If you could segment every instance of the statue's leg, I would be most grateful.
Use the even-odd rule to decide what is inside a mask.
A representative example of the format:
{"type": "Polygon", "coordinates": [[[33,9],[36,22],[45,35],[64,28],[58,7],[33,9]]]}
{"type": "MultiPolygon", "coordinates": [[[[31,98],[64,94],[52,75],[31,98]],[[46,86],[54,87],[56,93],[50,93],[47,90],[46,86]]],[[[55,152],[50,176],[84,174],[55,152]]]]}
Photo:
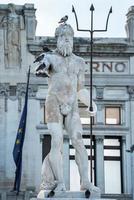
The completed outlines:
{"type": "Polygon", "coordinates": [[[48,123],[48,128],[51,134],[51,149],[49,155],[49,159],[52,169],[55,179],[57,186],[55,190],[60,191],[66,190],[65,189],[65,187],[63,177],[63,169],[62,156],[62,152],[63,138],[62,127],[60,123],[48,123]]]}
{"type": "Polygon", "coordinates": [[[59,104],[57,99],[56,96],[51,94],[52,95],[48,95],[45,104],[45,117],[49,131],[51,135],[51,149],[48,157],[51,168],[54,175],[54,179],[56,184],[57,185],[56,190],[65,190],[65,188],[63,178],[63,172],[62,153],[63,138],[62,127],[62,117],[60,113],[59,104]]]}
{"type": "Polygon", "coordinates": [[[63,172],[62,153],[63,138],[62,121],[62,117],[60,113],[59,104],[57,99],[56,96],[51,94],[52,95],[48,95],[45,104],[45,117],[49,131],[51,135],[51,148],[50,152],[48,156],[49,162],[50,165],[54,176],[54,180],[57,186],[55,189],[56,190],[65,190],[65,187],[63,179],[63,172]]]}
{"type": "Polygon", "coordinates": [[[56,185],[54,176],[51,165],[50,164],[49,157],[49,153],[45,158],[42,165],[41,176],[41,181],[40,190],[51,190],[55,189],[56,185]]]}
{"type": "Polygon", "coordinates": [[[67,130],[68,128],[68,133],[69,133],[72,144],[75,149],[75,159],[78,166],[79,174],[80,174],[80,178],[81,190],[85,190],[96,191],[100,190],[91,183],[90,182],[88,176],[88,155],[82,139],[82,128],[80,119],[79,114],[75,112],[76,113],[73,113],[72,117],[68,118],[66,122],[67,130]]]}

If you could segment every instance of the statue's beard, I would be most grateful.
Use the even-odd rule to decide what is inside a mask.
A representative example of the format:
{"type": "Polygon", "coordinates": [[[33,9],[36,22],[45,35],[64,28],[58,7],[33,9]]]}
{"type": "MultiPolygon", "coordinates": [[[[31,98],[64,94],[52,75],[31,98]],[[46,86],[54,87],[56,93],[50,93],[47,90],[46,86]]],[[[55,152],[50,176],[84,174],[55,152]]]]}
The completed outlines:
{"type": "Polygon", "coordinates": [[[73,50],[73,46],[70,42],[66,42],[58,41],[57,44],[57,49],[60,54],[65,57],[66,56],[70,56],[71,55],[73,50]]]}

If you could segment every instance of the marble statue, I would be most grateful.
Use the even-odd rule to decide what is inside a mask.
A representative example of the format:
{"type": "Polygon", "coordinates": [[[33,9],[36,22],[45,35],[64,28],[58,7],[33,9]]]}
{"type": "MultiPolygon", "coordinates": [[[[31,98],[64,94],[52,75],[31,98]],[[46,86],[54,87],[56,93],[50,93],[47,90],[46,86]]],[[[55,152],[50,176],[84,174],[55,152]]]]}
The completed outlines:
{"type": "MultiPolygon", "coordinates": [[[[57,42],[57,48],[53,51],[49,51],[41,55],[36,61],[39,61],[40,66],[36,73],[38,75],[46,73],[49,76],[48,81],[48,93],[46,98],[45,107],[45,115],[48,129],[51,135],[51,148],[50,152],[44,160],[42,167],[42,177],[41,190],[47,190],[64,191],[66,190],[63,177],[62,149],[63,141],[63,128],[67,132],[75,150],[75,159],[78,166],[80,177],[81,190],[87,190],[97,192],[99,191],[99,188],[95,186],[89,181],[88,176],[88,156],[82,138],[82,127],[79,114],[78,107],[78,99],[82,102],[89,107],[90,103],[90,95],[88,90],[84,86],[84,77],[85,61],[80,57],[72,53],[73,49],[73,40],[74,32],[72,28],[69,24],[63,23],[65,24],[60,24],[58,28],[56,28],[55,35],[57,42]]],[[[93,101],[93,111],[89,112],[89,116],[94,116],[97,110],[96,104],[93,101]]]]}
{"type": "Polygon", "coordinates": [[[4,42],[5,50],[4,48],[5,54],[5,66],[9,68],[12,67],[18,67],[20,64],[20,24],[22,24],[22,18],[20,21],[20,16],[16,14],[15,8],[16,9],[14,4],[10,3],[9,5],[8,3],[8,14],[2,18],[1,24],[4,29],[4,42]]]}

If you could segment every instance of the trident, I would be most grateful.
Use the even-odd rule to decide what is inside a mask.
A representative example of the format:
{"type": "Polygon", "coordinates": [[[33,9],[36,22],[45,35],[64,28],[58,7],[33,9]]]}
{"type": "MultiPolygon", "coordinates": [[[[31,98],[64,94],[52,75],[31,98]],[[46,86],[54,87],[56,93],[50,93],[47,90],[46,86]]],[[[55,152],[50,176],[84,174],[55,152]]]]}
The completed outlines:
{"type": "MultiPolygon", "coordinates": [[[[91,37],[90,42],[90,105],[89,109],[92,113],[93,109],[92,102],[92,90],[93,86],[92,81],[93,83],[92,79],[93,71],[93,33],[96,32],[106,32],[108,27],[108,25],[109,17],[112,12],[112,6],[110,9],[107,17],[105,29],[101,30],[94,30],[93,27],[93,11],[95,10],[93,4],[92,4],[90,8],[91,14],[91,29],[79,29],[78,20],[76,12],[73,5],[72,6],[72,12],[74,13],[76,22],[77,30],[78,31],[90,32],[90,39],[91,37]]],[[[93,158],[92,153],[92,146],[93,136],[92,132],[93,118],[95,117],[91,116],[90,117],[90,178],[92,183],[92,162],[93,158]]]]}

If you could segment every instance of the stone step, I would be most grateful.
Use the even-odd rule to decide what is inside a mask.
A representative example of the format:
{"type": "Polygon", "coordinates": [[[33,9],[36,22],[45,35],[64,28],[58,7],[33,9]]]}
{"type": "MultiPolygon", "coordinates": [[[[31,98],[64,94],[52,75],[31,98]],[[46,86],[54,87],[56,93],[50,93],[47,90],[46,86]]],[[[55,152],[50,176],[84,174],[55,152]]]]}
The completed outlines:
{"type": "MultiPolygon", "coordinates": [[[[44,198],[44,200],[46,199],[49,200],[86,200],[86,198],[58,198],[55,197],[51,198],[44,198]]],[[[108,199],[104,198],[106,199],[102,198],[89,198],[89,200],[115,200],[117,199],[112,199],[106,198],[108,199]]],[[[32,198],[29,200],[41,200],[43,199],[37,198],[32,198]]]]}

